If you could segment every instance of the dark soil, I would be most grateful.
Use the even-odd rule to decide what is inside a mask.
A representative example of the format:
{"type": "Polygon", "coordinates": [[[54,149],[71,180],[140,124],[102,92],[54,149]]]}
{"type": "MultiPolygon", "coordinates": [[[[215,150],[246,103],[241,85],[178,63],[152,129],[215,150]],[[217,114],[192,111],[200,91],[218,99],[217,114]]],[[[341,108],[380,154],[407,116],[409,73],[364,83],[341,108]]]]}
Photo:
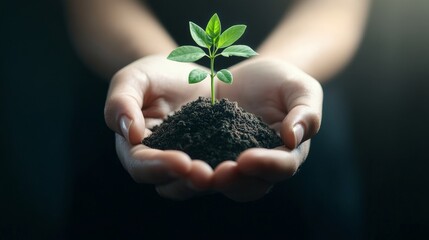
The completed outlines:
{"type": "Polygon", "coordinates": [[[168,117],[162,124],[154,127],[152,135],[143,140],[143,144],[153,148],[165,150],[179,150],[185,152],[193,159],[198,159],[206,161],[210,166],[214,168],[220,163],[225,160],[235,160],[240,153],[249,148],[259,147],[266,148],[272,148],[283,145],[281,138],[271,129],[255,115],[245,111],[234,102],[224,99],[217,101],[213,107],[211,104],[210,99],[201,97],[199,99],[187,104],[173,115],[168,117]]]}

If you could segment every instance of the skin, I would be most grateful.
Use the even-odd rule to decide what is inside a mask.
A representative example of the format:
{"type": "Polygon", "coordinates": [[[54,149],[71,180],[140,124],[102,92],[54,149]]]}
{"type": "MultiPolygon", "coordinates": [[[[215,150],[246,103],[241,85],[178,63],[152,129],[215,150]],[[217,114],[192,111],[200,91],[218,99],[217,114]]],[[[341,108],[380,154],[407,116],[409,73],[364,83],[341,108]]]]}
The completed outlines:
{"type": "Polygon", "coordinates": [[[196,65],[169,61],[165,58],[177,45],[143,3],[132,0],[69,0],[67,4],[70,28],[76,47],[84,60],[94,71],[107,78],[116,72],[111,80],[105,108],[105,119],[107,124],[116,134],[116,150],[123,166],[136,182],[153,184],[160,195],[172,199],[186,199],[209,192],[219,192],[236,201],[251,201],[263,197],[275,184],[292,176],[307,157],[310,147],[310,140],[319,130],[322,118],[323,91],[320,84],[328,80],[344,67],[355,51],[362,34],[369,2],[365,0],[299,0],[257,51],[260,55],[242,62],[230,68],[234,76],[234,84],[226,85],[217,80],[217,98],[227,98],[237,102],[245,109],[258,115],[280,133],[285,145],[275,149],[250,149],[245,151],[234,161],[225,161],[213,170],[204,162],[198,159],[191,159],[185,153],[178,151],[164,151],[149,148],[140,144],[142,139],[150,134],[149,128],[186,103],[199,97],[210,95],[209,80],[190,86],[183,80],[196,65]]]}

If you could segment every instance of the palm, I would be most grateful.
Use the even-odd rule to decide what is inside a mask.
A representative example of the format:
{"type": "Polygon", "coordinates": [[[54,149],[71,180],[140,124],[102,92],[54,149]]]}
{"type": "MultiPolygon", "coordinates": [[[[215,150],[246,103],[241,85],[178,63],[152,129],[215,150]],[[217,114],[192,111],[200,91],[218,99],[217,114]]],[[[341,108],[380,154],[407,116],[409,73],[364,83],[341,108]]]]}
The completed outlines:
{"type": "Polygon", "coordinates": [[[274,183],[282,180],[293,175],[308,153],[310,145],[309,141],[304,142],[297,148],[300,143],[316,134],[320,125],[322,97],[322,93],[319,83],[299,69],[280,61],[264,59],[255,59],[246,61],[231,68],[235,80],[232,86],[219,85],[219,97],[237,101],[244,109],[261,117],[267,123],[281,134],[286,147],[280,147],[276,149],[250,149],[244,152],[238,157],[237,162],[224,162],[215,170],[214,181],[215,187],[226,195],[236,200],[241,200],[245,201],[258,198],[264,195],[274,183]],[[296,124],[304,127],[304,133],[299,137],[295,130],[296,124]]]}
{"type": "Polygon", "coordinates": [[[290,95],[294,93],[296,89],[303,86],[298,83],[300,79],[296,79],[293,72],[287,70],[293,67],[278,62],[268,61],[249,61],[233,67],[231,70],[234,75],[235,81],[231,86],[219,85],[219,97],[226,97],[233,101],[237,101],[241,107],[261,117],[267,124],[272,125],[278,130],[279,125],[287,114],[287,108],[285,99],[290,95]]]}
{"type": "Polygon", "coordinates": [[[203,190],[214,189],[235,200],[246,201],[262,197],[272,184],[293,175],[306,156],[310,145],[308,140],[297,147],[300,142],[314,136],[320,125],[322,95],[320,85],[312,78],[295,68],[278,61],[268,60],[250,60],[231,68],[236,80],[233,85],[219,85],[218,97],[237,101],[243,108],[260,116],[269,124],[281,133],[285,146],[277,149],[248,149],[238,157],[236,162],[226,161],[213,170],[203,161],[190,159],[188,155],[179,151],[165,151],[149,148],[140,144],[141,140],[150,133],[149,128],[163,119],[182,105],[195,99],[199,96],[210,96],[210,83],[207,81],[189,86],[185,78],[196,65],[171,62],[162,57],[154,57],[144,58],[129,65],[116,74],[112,80],[106,103],[105,114],[106,121],[110,128],[117,132],[116,146],[118,155],[125,168],[137,182],[154,184],[161,195],[172,198],[189,198],[203,190]],[[305,126],[305,133],[298,141],[292,127],[297,124],[305,126]]]}
{"type": "Polygon", "coordinates": [[[182,105],[195,99],[199,96],[210,96],[210,89],[208,83],[204,83],[188,86],[187,81],[188,73],[194,68],[196,64],[185,64],[177,63],[167,60],[165,56],[151,56],[139,60],[127,66],[118,72],[112,80],[107,98],[105,110],[105,118],[108,126],[116,132],[116,150],[123,166],[137,182],[154,184],[161,195],[172,198],[188,198],[209,187],[213,172],[207,164],[197,160],[193,161],[185,153],[177,151],[152,149],[140,144],[143,138],[150,134],[150,128],[161,121],[168,115],[176,110],[182,105]]]}
{"type": "Polygon", "coordinates": [[[208,82],[190,85],[187,82],[187,78],[190,71],[195,68],[195,64],[188,64],[176,63],[168,60],[163,56],[155,57],[147,58],[142,61],[136,62],[134,66],[131,65],[129,71],[133,71],[138,72],[134,79],[146,79],[147,82],[142,84],[142,95],[144,96],[142,109],[148,129],[156,123],[158,123],[168,115],[177,110],[184,104],[193,100],[200,96],[209,96],[209,86],[208,82]]]}

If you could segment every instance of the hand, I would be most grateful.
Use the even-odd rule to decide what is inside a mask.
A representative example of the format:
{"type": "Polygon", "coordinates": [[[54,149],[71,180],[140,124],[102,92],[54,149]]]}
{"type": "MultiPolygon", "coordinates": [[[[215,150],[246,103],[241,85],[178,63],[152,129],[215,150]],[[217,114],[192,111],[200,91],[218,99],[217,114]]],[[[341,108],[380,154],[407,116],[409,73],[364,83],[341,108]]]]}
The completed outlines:
{"type": "Polygon", "coordinates": [[[150,56],[139,60],[127,66],[118,72],[112,79],[107,97],[105,108],[105,119],[107,124],[116,134],[116,149],[122,164],[136,182],[154,184],[159,194],[165,197],[176,199],[185,199],[211,187],[211,180],[213,173],[211,167],[204,162],[199,160],[192,161],[188,155],[179,151],[164,151],[150,148],[141,144],[142,139],[150,134],[149,128],[162,121],[166,116],[179,108],[184,104],[202,96],[210,96],[209,80],[195,85],[189,85],[186,80],[190,71],[195,68],[197,64],[190,64],[178,63],[167,60],[165,56],[150,56]]]}
{"type": "Polygon", "coordinates": [[[236,162],[228,161],[222,163],[215,169],[213,182],[214,188],[233,200],[240,201],[248,201],[258,199],[265,195],[274,184],[293,175],[306,158],[310,147],[310,138],[316,134],[320,127],[322,111],[323,92],[321,86],[316,80],[297,68],[282,61],[255,57],[239,64],[230,69],[234,76],[234,81],[233,85],[218,84],[218,98],[227,98],[232,101],[236,101],[246,110],[259,116],[273,128],[279,131],[285,145],[274,149],[264,149],[256,148],[246,150],[237,158],[236,162]]]}

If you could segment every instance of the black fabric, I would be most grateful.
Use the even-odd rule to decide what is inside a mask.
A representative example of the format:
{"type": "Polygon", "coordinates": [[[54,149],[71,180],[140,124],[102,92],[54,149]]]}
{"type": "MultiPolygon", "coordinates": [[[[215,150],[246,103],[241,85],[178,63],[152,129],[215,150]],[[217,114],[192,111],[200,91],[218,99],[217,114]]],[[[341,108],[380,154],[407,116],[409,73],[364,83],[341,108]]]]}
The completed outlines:
{"type": "MultiPolygon", "coordinates": [[[[323,124],[320,134],[314,138],[310,155],[297,176],[275,187],[272,192],[262,200],[250,203],[235,203],[220,195],[211,195],[183,202],[176,202],[160,198],[151,186],[135,184],[121,167],[112,152],[90,168],[79,178],[70,233],[73,239],[89,233],[96,236],[119,238],[126,236],[131,238],[189,236],[203,238],[218,236],[283,236],[287,239],[359,239],[361,223],[361,199],[357,170],[354,165],[348,121],[342,98],[334,85],[326,87],[325,110],[323,124]]],[[[272,29],[285,11],[285,6],[280,8],[274,4],[262,3],[243,4],[243,1],[229,1],[227,4],[216,3],[216,6],[225,6],[217,11],[224,26],[240,23],[248,24],[248,30],[242,42],[257,46],[272,29]]],[[[198,2],[198,12],[190,9],[184,11],[183,5],[197,3],[193,1],[150,1],[151,7],[164,25],[168,29],[179,44],[192,44],[188,29],[188,21],[191,20],[203,26],[213,13],[214,3],[209,1],[198,2]]]]}
{"type": "Polygon", "coordinates": [[[210,195],[182,202],[172,201],[159,197],[152,186],[135,184],[123,169],[112,151],[113,147],[111,143],[106,143],[106,150],[99,159],[86,159],[82,155],[80,161],[94,161],[93,165],[80,175],[75,185],[74,203],[71,221],[66,235],[70,240],[87,236],[114,239],[120,238],[137,239],[184,236],[203,239],[207,238],[235,236],[250,237],[272,237],[281,236],[285,239],[361,239],[362,210],[360,186],[357,169],[354,165],[350,142],[347,118],[342,114],[345,110],[335,87],[327,87],[326,92],[325,109],[331,109],[324,112],[324,120],[321,132],[314,138],[310,155],[296,176],[285,182],[276,186],[266,197],[258,201],[249,203],[236,203],[220,195],[210,195]]]}
{"type": "MultiPolygon", "coordinates": [[[[205,29],[206,24],[214,13],[218,13],[222,26],[222,30],[225,30],[229,27],[236,24],[243,24],[247,25],[246,33],[238,40],[237,44],[246,44],[256,49],[273,29],[284,15],[292,1],[267,0],[263,1],[229,0],[209,1],[187,0],[181,1],[155,0],[153,1],[146,1],[150,8],[155,12],[158,19],[176,41],[180,45],[195,45],[189,33],[189,21],[193,22],[205,29]]],[[[225,68],[240,61],[240,58],[232,57],[218,60],[216,64],[219,68],[225,68]]]]}
{"type": "MultiPolygon", "coordinates": [[[[61,2],[53,1],[3,1],[5,7],[1,7],[1,79],[0,84],[1,123],[0,226],[0,239],[149,239],[162,236],[211,238],[218,236],[277,237],[287,239],[344,239],[359,238],[360,216],[360,190],[352,153],[346,115],[338,89],[331,87],[326,88],[325,109],[322,129],[319,135],[314,138],[310,155],[298,174],[291,179],[277,186],[262,200],[250,203],[235,203],[220,195],[212,195],[181,202],[167,200],[158,196],[151,185],[137,185],[123,169],[115,153],[113,133],[106,127],[103,118],[103,106],[108,85],[84,68],[74,53],[68,38],[61,2]]],[[[248,2],[244,1],[194,1],[200,11],[185,11],[182,6],[188,1],[152,1],[151,6],[157,11],[163,3],[171,12],[163,11],[158,16],[181,43],[187,43],[192,39],[184,36],[179,38],[179,33],[187,34],[187,21],[191,19],[200,24],[205,24],[213,12],[217,11],[226,26],[244,22],[249,28],[242,42],[255,47],[272,28],[284,10],[275,6],[269,11],[262,6],[281,1],[248,2]],[[254,9],[249,6],[254,4],[259,4],[254,9]]]]}

